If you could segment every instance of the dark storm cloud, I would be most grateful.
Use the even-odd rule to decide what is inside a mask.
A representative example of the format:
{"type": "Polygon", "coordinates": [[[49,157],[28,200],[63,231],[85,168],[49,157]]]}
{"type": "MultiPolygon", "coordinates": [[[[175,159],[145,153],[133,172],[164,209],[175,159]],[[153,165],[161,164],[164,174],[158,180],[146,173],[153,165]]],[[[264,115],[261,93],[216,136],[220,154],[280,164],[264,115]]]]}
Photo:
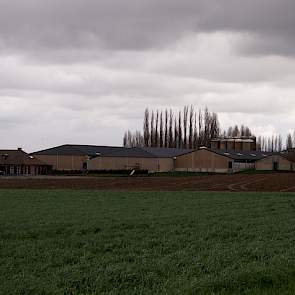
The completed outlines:
{"type": "Polygon", "coordinates": [[[182,109],[183,105],[208,106],[211,110],[219,112],[222,126],[245,123],[262,135],[293,128],[295,115],[294,87],[295,81],[295,40],[293,32],[295,0],[0,0],[0,138],[5,138],[5,148],[14,148],[21,145],[31,151],[65,143],[108,144],[120,145],[122,135],[126,129],[141,129],[144,107],[182,109]]]}
{"type": "Polygon", "coordinates": [[[154,47],[160,47],[190,33],[222,31],[244,32],[251,35],[250,43],[242,44],[243,52],[290,55],[295,53],[294,36],[295,19],[293,15],[295,8],[295,1],[291,0],[162,0],[58,0],[45,1],[34,0],[0,0],[0,49],[21,50],[26,49],[38,55],[44,51],[57,51],[72,48],[84,50],[113,49],[141,50],[154,47]]]}

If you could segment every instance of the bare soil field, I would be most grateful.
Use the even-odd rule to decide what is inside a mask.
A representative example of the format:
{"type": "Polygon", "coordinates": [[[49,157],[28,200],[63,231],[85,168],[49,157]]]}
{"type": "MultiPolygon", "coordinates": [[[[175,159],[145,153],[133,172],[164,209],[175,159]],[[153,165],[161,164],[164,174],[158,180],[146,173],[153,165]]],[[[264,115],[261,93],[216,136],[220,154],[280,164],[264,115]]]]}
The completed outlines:
{"type": "Polygon", "coordinates": [[[254,191],[277,192],[295,192],[295,174],[291,173],[270,173],[268,174],[256,174],[216,175],[206,175],[182,177],[89,177],[85,176],[81,177],[60,176],[36,177],[0,177],[0,189],[14,188],[25,189],[77,189],[125,191],[254,191]]]}

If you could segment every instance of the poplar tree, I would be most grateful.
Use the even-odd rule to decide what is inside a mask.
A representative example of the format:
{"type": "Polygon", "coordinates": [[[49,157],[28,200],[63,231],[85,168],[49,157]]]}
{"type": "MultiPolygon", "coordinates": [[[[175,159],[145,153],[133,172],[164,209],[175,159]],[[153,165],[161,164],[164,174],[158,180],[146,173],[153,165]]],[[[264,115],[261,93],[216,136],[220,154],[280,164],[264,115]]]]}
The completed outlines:
{"type": "Polygon", "coordinates": [[[189,141],[188,139],[189,143],[189,149],[192,149],[193,147],[193,135],[194,137],[193,128],[194,113],[194,109],[192,105],[190,108],[189,115],[189,141]]]}
{"type": "Polygon", "coordinates": [[[182,122],[181,111],[179,111],[178,118],[178,147],[181,148],[183,147],[182,134],[182,122]]]}
{"type": "Polygon", "coordinates": [[[147,148],[150,144],[150,133],[149,129],[150,125],[149,120],[149,112],[148,108],[146,108],[144,116],[144,143],[147,148]]]}
{"type": "Polygon", "coordinates": [[[187,148],[187,131],[188,115],[188,108],[186,105],[183,110],[183,147],[186,148],[187,148]]]}
{"type": "Polygon", "coordinates": [[[168,147],[168,111],[166,108],[165,113],[165,129],[164,142],[164,146],[167,147],[168,147]]]}
{"type": "Polygon", "coordinates": [[[156,117],[155,128],[155,139],[154,141],[155,147],[159,147],[158,146],[159,140],[158,142],[159,136],[159,131],[158,127],[159,121],[159,112],[157,109],[156,113],[156,117]]]}
{"type": "Polygon", "coordinates": [[[169,146],[167,147],[172,148],[173,146],[173,113],[171,109],[170,108],[169,119],[169,135],[168,133],[169,141],[169,146]]]}
{"type": "Polygon", "coordinates": [[[160,115],[160,124],[159,139],[159,146],[162,147],[163,147],[163,114],[161,110],[160,115]]]}

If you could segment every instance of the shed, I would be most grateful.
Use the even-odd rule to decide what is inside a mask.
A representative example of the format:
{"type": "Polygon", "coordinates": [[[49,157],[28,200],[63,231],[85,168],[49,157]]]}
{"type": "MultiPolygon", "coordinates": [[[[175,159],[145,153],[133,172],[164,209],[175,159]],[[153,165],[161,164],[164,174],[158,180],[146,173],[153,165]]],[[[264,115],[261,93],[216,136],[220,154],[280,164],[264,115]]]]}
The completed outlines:
{"type": "Polygon", "coordinates": [[[256,162],[255,166],[256,170],[261,171],[295,171],[295,153],[275,153],[277,154],[270,155],[256,162]]]}
{"type": "Polygon", "coordinates": [[[216,173],[230,173],[255,168],[255,162],[268,156],[268,153],[257,152],[251,151],[230,151],[214,149],[211,149],[204,147],[178,157],[177,156],[175,169],[179,171],[211,172],[216,173]]]}

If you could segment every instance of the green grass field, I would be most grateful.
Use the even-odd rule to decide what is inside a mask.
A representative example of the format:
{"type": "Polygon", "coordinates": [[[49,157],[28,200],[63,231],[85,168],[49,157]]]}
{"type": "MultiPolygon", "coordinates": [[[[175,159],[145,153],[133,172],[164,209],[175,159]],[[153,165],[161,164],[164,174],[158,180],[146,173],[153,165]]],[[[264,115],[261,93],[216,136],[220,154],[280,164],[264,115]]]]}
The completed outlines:
{"type": "Polygon", "coordinates": [[[154,192],[134,193],[76,191],[0,190],[0,294],[179,294],[295,294],[295,194],[245,193],[154,192]]]}

